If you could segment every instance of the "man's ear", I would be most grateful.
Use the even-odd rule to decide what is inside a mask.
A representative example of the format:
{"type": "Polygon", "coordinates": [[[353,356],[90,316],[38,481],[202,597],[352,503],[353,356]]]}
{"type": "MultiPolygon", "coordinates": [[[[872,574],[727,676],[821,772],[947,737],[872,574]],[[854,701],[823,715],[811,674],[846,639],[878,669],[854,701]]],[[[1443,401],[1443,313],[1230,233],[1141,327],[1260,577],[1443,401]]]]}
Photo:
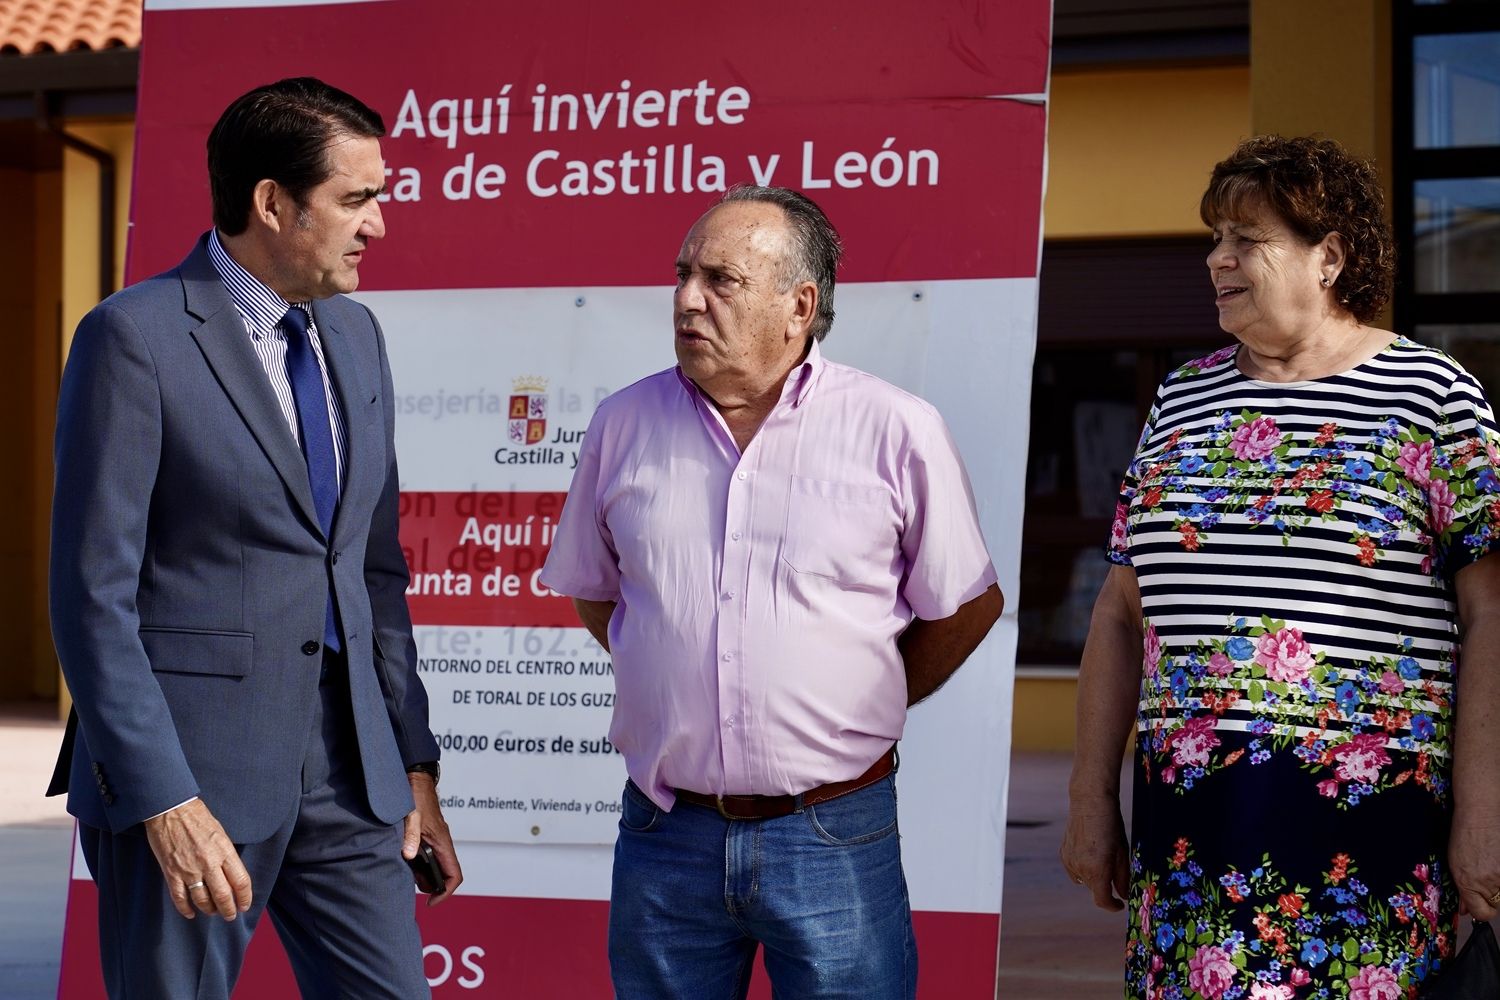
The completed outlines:
{"type": "Polygon", "coordinates": [[[801,341],[808,335],[817,315],[818,301],[818,289],[816,283],[804,280],[793,289],[793,312],[788,320],[786,337],[790,341],[801,341]]]}
{"type": "Polygon", "coordinates": [[[280,232],[291,227],[295,222],[298,210],[286,189],[281,187],[276,181],[269,179],[261,179],[252,190],[250,214],[252,222],[257,222],[274,232],[280,232]]]}

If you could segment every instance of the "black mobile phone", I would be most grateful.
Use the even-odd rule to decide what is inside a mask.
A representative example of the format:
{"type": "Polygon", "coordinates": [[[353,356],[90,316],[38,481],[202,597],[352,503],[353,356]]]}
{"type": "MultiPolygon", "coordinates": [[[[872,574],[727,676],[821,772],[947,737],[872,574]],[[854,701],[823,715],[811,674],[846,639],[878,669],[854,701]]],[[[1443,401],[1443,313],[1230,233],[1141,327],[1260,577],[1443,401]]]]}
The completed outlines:
{"type": "Polygon", "coordinates": [[[447,889],[442,871],[432,847],[425,840],[421,842],[417,855],[406,861],[413,873],[418,887],[421,891],[430,895],[442,895],[447,889]]]}

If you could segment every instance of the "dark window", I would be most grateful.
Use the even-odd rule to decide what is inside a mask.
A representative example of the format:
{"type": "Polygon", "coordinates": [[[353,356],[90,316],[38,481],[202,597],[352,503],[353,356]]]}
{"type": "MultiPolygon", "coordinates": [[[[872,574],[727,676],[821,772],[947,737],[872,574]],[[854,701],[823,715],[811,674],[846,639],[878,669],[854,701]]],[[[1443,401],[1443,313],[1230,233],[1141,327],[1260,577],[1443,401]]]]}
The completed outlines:
{"type": "Polygon", "coordinates": [[[1039,291],[1038,347],[1033,377],[1026,505],[1022,539],[1018,663],[1025,665],[1077,666],[1095,597],[1108,567],[1103,554],[1124,468],[1130,460],[1157,384],[1175,367],[1230,342],[1218,328],[1205,260],[1210,246],[1207,232],[1200,238],[1047,241],[1044,246],[1039,291]]]}
{"type": "Polygon", "coordinates": [[[1500,145],[1500,32],[1480,32],[1416,35],[1410,40],[1413,63],[1412,98],[1412,140],[1417,149],[1489,146],[1500,145]]]}
{"type": "Polygon", "coordinates": [[[1107,65],[1118,66],[1134,63],[1247,63],[1250,50],[1250,0],[1072,0],[1055,0],[1053,7],[1053,66],[1107,65]]]}
{"type": "Polygon", "coordinates": [[[1412,335],[1417,341],[1446,351],[1479,380],[1489,393],[1492,406],[1497,405],[1494,393],[1500,386],[1500,323],[1475,323],[1471,324],[1419,324],[1412,335]]]}
{"type": "Polygon", "coordinates": [[[1500,176],[1500,4],[1406,1],[1394,4],[1393,61],[1394,218],[1399,252],[1394,321],[1399,332],[1449,351],[1493,390],[1500,387],[1500,176]]]}

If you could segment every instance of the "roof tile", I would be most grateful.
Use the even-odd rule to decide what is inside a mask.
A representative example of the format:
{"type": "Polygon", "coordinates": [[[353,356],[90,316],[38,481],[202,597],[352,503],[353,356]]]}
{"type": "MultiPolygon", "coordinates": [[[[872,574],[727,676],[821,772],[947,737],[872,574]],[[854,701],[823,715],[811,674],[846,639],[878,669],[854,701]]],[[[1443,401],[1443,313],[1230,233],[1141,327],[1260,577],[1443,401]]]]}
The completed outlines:
{"type": "Polygon", "coordinates": [[[136,47],[140,46],[142,0],[0,0],[0,58],[29,55],[37,53],[136,47]]]}

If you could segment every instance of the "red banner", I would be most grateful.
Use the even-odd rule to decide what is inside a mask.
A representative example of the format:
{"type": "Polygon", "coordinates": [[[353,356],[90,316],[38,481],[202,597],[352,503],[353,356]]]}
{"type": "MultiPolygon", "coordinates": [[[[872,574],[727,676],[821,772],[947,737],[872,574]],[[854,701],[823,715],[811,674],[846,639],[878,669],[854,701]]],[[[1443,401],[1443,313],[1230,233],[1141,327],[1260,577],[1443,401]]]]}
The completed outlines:
{"type": "MultiPolygon", "coordinates": [[[[607,965],[599,960],[605,949],[609,904],[597,901],[465,897],[460,895],[434,909],[418,904],[416,913],[424,944],[424,968],[436,1000],[499,998],[506,1000],[601,1000],[611,995],[607,965]]],[[[985,957],[992,969],[999,935],[999,915],[917,912],[913,917],[920,948],[919,996],[937,1000],[974,994],[969,970],[976,955],[985,957]]],[[[65,929],[65,951],[58,996],[75,1000],[103,1000],[106,996],[98,963],[97,895],[91,882],[74,882],[65,929]]],[[[233,1000],[261,1000],[297,996],[294,976],[269,920],[264,921],[266,932],[256,931],[233,1000]]],[[[763,1000],[771,996],[763,968],[757,963],[750,997],[763,1000]]]]}
{"type": "Polygon", "coordinates": [[[364,290],[671,284],[670,257],[640,253],[642,247],[676,246],[693,220],[728,186],[755,181],[799,188],[820,202],[851,248],[839,278],[850,281],[1033,276],[1036,272],[1045,112],[1041,102],[990,99],[991,95],[1040,95],[1045,89],[1050,3],[1038,0],[992,5],[830,2],[801,6],[792,19],[705,6],[684,17],[601,0],[567,8],[452,0],[437,4],[391,2],[287,8],[274,16],[296,19],[295,30],[267,32],[263,9],[146,11],[146,52],[217,52],[232,38],[234,58],[211,59],[212,87],[147,61],[140,92],[143,115],[136,168],[153,183],[136,188],[133,215],[153,222],[134,231],[128,273],[133,281],[175,265],[209,217],[203,141],[227,98],[282,74],[312,73],[360,96],[385,117],[389,197],[383,206],[394,241],[373,251],[360,271],[364,290]]]}
{"type": "Polygon", "coordinates": [[[546,588],[538,580],[566,496],[564,492],[510,493],[406,492],[401,497],[401,541],[411,575],[407,596],[413,620],[424,624],[443,625],[547,627],[579,627],[579,622],[570,601],[546,588]]]}

